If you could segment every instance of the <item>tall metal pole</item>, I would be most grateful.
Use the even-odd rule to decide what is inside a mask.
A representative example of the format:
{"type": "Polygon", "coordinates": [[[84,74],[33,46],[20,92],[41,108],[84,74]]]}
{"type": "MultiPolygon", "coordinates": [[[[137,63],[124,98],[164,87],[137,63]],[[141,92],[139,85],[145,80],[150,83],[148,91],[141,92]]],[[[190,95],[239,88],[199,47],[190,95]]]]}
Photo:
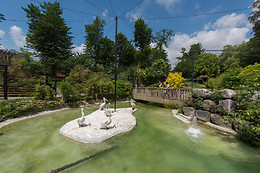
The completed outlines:
{"type": "Polygon", "coordinates": [[[116,18],[116,23],[115,38],[115,106],[114,110],[116,113],[116,106],[117,94],[116,90],[117,76],[117,24],[118,18],[116,15],[115,20],[116,18]]]}

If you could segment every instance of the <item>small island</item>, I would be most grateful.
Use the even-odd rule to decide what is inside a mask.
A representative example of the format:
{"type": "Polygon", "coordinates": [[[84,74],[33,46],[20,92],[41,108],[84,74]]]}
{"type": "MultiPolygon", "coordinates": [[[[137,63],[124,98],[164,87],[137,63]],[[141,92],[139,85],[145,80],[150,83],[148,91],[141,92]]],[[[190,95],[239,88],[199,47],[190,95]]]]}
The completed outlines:
{"type": "MultiPolygon", "coordinates": [[[[98,110],[84,117],[85,119],[83,127],[79,127],[78,122],[78,118],[71,121],[65,124],[60,130],[60,134],[64,136],[68,137],[76,141],[84,143],[97,143],[102,142],[110,138],[119,134],[127,132],[131,130],[135,127],[136,123],[136,119],[132,114],[134,111],[130,108],[120,108],[122,109],[117,109],[117,111],[113,113],[111,117],[112,121],[110,125],[105,129],[101,128],[101,123],[106,121],[108,119],[104,113],[104,111],[98,110]]],[[[79,114],[80,116],[80,111],[79,114]]]]}

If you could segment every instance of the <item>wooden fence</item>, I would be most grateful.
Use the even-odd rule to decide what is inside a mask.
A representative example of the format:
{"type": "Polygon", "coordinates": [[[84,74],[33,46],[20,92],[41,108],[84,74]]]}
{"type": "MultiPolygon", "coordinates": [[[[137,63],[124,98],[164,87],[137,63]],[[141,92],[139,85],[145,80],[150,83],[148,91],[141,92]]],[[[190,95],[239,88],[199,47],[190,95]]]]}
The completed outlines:
{"type": "Polygon", "coordinates": [[[191,99],[192,91],[191,89],[181,88],[155,88],[141,87],[137,87],[133,89],[133,95],[134,99],[158,103],[170,105],[179,104],[183,104],[187,101],[191,99]]]}
{"type": "MultiPolygon", "coordinates": [[[[8,87],[8,89],[7,93],[8,97],[25,97],[30,96],[31,93],[35,92],[35,89],[33,88],[17,87],[8,87]]],[[[0,87],[0,97],[4,97],[4,94],[3,87],[0,87]]]]}

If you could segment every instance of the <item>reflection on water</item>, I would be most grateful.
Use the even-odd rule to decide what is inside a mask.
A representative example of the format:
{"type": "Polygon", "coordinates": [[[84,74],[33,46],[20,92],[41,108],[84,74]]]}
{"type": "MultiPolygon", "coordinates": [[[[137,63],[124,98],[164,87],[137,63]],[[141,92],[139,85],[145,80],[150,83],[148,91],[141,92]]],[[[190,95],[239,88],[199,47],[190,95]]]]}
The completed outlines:
{"type": "MultiPolygon", "coordinates": [[[[195,128],[181,122],[172,116],[171,110],[137,103],[138,112],[133,113],[137,120],[137,126],[131,131],[126,134],[119,135],[102,143],[96,144],[82,144],[59,135],[59,129],[67,122],[80,116],[80,108],[72,109],[16,123],[15,123],[0,130],[5,134],[0,137],[0,173],[12,172],[24,172],[28,173],[33,172],[43,172],[51,170],[73,162],[113,146],[117,146],[116,149],[95,157],[63,172],[71,172],[75,173],[88,172],[93,173],[98,172],[111,172],[116,173],[127,172],[131,173],[158,172],[192,172],[205,173],[210,172],[214,173],[223,172],[233,173],[256,172],[260,172],[260,153],[259,149],[250,147],[230,137],[217,134],[212,131],[200,128],[200,129],[195,128]],[[191,139],[200,140],[194,143],[191,139]]],[[[94,108],[84,108],[86,114],[93,112],[94,108]]]]}

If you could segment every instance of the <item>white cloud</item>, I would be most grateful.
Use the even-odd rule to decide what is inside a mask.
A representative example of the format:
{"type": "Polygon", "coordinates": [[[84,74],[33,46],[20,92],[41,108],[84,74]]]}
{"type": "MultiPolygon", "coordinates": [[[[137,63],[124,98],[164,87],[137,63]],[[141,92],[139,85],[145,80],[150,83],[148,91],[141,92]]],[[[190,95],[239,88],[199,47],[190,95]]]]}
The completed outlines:
{"type": "MultiPolygon", "coordinates": [[[[5,34],[5,32],[4,31],[0,30],[0,40],[2,39],[5,34]]],[[[4,48],[2,44],[1,43],[0,41],[0,47],[2,50],[4,48]]]]}
{"type": "Polygon", "coordinates": [[[163,6],[168,10],[170,10],[168,9],[177,3],[181,1],[182,0],[155,0],[155,2],[163,6]]]}
{"type": "Polygon", "coordinates": [[[2,39],[5,34],[5,32],[1,30],[0,31],[0,39],[2,39]]]}
{"type": "Polygon", "coordinates": [[[234,45],[239,44],[243,41],[248,41],[247,35],[250,31],[251,26],[248,21],[245,14],[233,14],[224,16],[218,19],[215,23],[211,24],[211,23],[205,25],[202,31],[196,32],[190,35],[178,33],[174,36],[173,40],[170,45],[167,49],[169,59],[172,66],[175,66],[177,62],[176,57],[183,56],[180,52],[182,48],[186,48],[188,50],[192,44],[201,43],[204,49],[208,50],[213,49],[223,49],[223,46],[228,45],[234,45]]]}
{"type": "Polygon", "coordinates": [[[84,44],[82,44],[79,46],[73,45],[74,48],[71,50],[76,53],[83,54],[84,52],[84,44]]]}
{"type": "Polygon", "coordinates": [[[21,28],[14,25],[15,26],[10,27],[10,31],[9,34],[11,35],[11,39],[13,40],[16,45],[16,46],[20,47],[24,47],[26,43],[25,39],[25,35],[24,37],[23,32],[21,28]]]}
{"type": "Polygon", "coordinates": [[[106,17],[108,13],[108,10],[105,10],[102,14],[103,17],[106,17]]]}

